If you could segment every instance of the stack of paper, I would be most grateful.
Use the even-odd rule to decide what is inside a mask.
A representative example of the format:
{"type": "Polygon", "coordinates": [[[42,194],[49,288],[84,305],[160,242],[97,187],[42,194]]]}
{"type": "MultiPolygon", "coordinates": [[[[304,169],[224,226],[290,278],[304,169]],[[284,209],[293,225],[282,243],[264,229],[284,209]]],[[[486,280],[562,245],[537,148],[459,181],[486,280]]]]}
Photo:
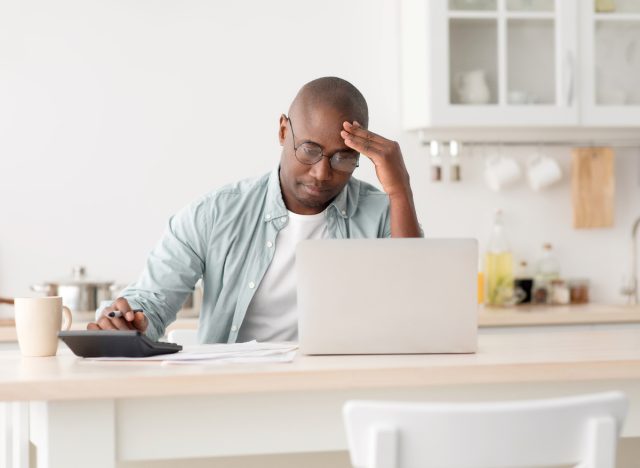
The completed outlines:
{"type": "Polygon", "coordinates": [[[294,359],[298,345],[294,343],[260,343],[256,341],[231,344],[213,344],[186,346],[178,353],[139,358],[115,357],[103,357],[90,359],[104,361],[159,361],[169,364],[207,364],[230,363],[261,363],[290,362],[294,359]]]}

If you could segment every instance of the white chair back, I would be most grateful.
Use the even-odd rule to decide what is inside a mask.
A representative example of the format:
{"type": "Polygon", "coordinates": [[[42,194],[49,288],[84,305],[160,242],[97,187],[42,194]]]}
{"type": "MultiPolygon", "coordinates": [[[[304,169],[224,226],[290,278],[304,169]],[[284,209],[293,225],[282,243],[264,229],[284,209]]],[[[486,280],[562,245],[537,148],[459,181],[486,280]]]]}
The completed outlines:
{"type": "Polygon", "coordinates": [[[191,329],[174,329],[169,332],[167,336],[167,341],[171,343],[176,343],[184,346],[187,345],[195,345],[199,344],[198,339],[197,330],[191,329]]]}
{"type": "Polygon", "coordinates": [[[577,465],[581,468],[614,468],[617,442],[628,406],[626,397],[620,392],[606,393],[544,400],[474,403],[417,403],[354,401],[346,402],[344,409],[348,445],[353,466],[371,468],[470,468],[475,467],[492,468],[559,465],[577,465]]]}

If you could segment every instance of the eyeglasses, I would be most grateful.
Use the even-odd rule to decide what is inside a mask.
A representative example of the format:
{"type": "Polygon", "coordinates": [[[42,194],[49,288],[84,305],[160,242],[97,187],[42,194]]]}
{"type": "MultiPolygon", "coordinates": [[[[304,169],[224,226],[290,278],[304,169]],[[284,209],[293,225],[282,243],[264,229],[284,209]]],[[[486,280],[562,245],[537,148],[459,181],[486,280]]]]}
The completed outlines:
{"type": "Polygon", "coordinates": [[[295,157],[301,163],[307,165],[313,165],[319,162],[324,157],[328,157],[330,162],[331,168],[339,172],[352,173],[359,165],[359,153],[352,151],[338,151],[330,156],[324,155],[322,147],[320,145],[310,142],[301,143],[298,147],[295,143],[295,134],[292,125],[291,119],[287,117],[291,128],[293,143],[295,157]]]}

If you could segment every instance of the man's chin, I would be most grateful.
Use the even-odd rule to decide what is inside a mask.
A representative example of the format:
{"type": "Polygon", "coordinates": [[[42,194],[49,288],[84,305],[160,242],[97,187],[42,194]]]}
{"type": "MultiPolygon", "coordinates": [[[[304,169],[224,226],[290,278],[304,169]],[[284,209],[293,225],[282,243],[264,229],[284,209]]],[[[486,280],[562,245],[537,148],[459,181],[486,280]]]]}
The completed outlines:
{"type": "Polygon", "coordinates": [[[299,199],[300,203],[305,206],[309,208],[319,209],[320,208],[324,209],[328,205],[330,200],[322,200],[306,197],[308,198],[299,199]]]}
{"type": "Polygon", "coordinates": [[[303,189],[298,195],[298,201],[303,205],[309,208],[325,208],[330,202],[334,197],[332,194],[328,193],[313,194],[309,193],[303,189]]]}

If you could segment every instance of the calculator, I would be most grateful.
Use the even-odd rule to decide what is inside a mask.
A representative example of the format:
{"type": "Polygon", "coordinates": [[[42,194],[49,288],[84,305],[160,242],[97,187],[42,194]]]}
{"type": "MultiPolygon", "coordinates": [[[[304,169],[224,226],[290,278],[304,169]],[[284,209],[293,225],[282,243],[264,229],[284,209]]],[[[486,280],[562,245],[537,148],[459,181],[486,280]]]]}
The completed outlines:
{"type": "Polygon", "coordinates": [[[158,355],[175,353],[182,350],[182,346],[174,343],[170,343],[153,341],[141,332],[136,330],[84,330],[80,331],[59,331],[58,336],[72,351],[75,355],[83,357],[146,357],[158,355]]]}

